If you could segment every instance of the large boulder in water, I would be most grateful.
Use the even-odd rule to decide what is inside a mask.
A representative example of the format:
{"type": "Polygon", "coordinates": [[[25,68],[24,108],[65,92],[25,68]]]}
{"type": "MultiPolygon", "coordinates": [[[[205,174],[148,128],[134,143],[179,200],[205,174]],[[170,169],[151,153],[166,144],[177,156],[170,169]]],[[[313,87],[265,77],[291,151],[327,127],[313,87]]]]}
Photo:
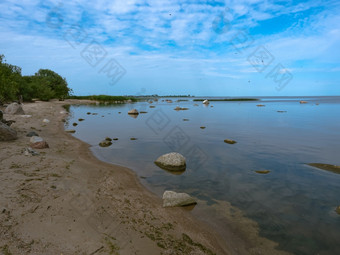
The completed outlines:
{"type": "Polygon", "coordinates": [[[206,105],[210,104],[209,103],[209,101],[207,99],[202,102],[202,103],[206,105]]]}
{"type": "Polygon", "coordinates": [[[185,206],[197,204],[196,200],[189,195],[185,193],[177,193],[173,191],[165,191],[163,195],[163,207],[168,207],[185,206]]]}
{"type": "Polygon", "coordinates": [[[7,106],[5,110],[5,114],[18,115],[25,115],[25,113],[21,105],[17,103],[11,103],[11,104],[7,106]]]}
{"type": "Polygon", "coordinates": [[[1,122],[0,123],[0,141],[8,141],[17,139],[17,133],[16,131],[5,124],[1,122]]]}
{"type": "Polygon", "coordinates": [[[185,157],[180,154],[175,152],[171,152],[163,155],[158,158],[155,162],[156,165],[164,169],[171,171],[184,171],[186,168],[186,161],[185,157]]]}

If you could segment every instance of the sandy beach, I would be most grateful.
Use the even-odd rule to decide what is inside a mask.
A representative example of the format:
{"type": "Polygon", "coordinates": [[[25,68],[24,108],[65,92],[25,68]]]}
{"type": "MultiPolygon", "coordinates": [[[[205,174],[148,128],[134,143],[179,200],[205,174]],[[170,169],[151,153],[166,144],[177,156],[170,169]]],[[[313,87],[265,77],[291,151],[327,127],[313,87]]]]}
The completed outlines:
{"type": "Polygon", "coordinates": [[[3,115],[7,119],[11,119],[17,122],[11,125],[18,133],[18,139],[11,142],[1,142],[0,199],[0,250],[4,254],[169,254],[229,254],[228,250],[216,233],[190,215],[189,211],[182,208],[162,208],[162,200],[144,188],[130,169],[104,163],[96,159],[90,152],[87,145],[64,131],[63,120],[68,115],[61,105],[79,103],[75,100],[71,101],[36,102],[23,105],[25,113],[31,117],[16,115],[3,115]],[[40,156],[25,156],[23,152],[29,145],[29,138],[25,135],[31,131],[35,131],[48,143],[50,148],[39,150],[40,156]],[[43,119],[48,119],[50,123],[44,123],[43,119]]]}

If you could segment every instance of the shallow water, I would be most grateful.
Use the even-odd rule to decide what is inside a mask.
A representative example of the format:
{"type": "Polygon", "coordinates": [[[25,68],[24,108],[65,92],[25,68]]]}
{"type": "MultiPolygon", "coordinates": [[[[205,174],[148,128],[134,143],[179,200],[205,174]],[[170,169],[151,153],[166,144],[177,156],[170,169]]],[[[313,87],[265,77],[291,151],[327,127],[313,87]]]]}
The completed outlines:
{"type": "Polygon", "coordinates": [[[164,190],[169,189],[179,192],[186,192],[199,199],[211,204],[215,203],[214,199],[228,201],[243,211],[246,216],[258,222],[261,235],[279,243],[279,248],[298,254],[336,254],[340,249],[340,215],[336,214],[335,208],[340,205],[340,175],[311,167],[304,164],[313,162],[340,165],[339,151],[340,147],[340,97],[273,98],[267,97],[258,102],[212,102],[208,107],[199,102],[188,101],[176,102],[177,98],[173,98],[174,103],[158,102],[151,104],[144,102],[106,106],[72,106],[69,126],[76,130],[75,136],[91,145],[91,149],[96,156],[105,161],[130,167],[135,171],[145,185],[161,197],[164,190]],[[182,175],[174,175],[159,168],[153,162],[158,156],[173,151],[181,152],[187,159],[187,169],[182,175]],[[120,139],[107,148],[101,148],[97,144],[106,137],[120,139]],[[126,113],[132,108],[149,112],[133,118],[126,113]],[[234,145],[223,143],[224,138],[238,141],[234,145]],[[270,170],[270,174],[257,174],[254,170],[270,170]],[[183,111],[174,111],[177,105],[190,109],[183,111]],[[307,100],[308,104],[300,104],[299,100],[307,100]],[[79,123],[77,127],[72,126],[73,121],[79,123]],[[78,122],[78,118],[84,118],[86,121],[78,122]],[[87,111],[98,115],[87,115],[87,111]],[[256,107],[262,103],[266,107],[256,107]],[[129,140],[132,136],[138,140],[129,140]],[[148,108],[152,104],[156,108],[148,108]]]}

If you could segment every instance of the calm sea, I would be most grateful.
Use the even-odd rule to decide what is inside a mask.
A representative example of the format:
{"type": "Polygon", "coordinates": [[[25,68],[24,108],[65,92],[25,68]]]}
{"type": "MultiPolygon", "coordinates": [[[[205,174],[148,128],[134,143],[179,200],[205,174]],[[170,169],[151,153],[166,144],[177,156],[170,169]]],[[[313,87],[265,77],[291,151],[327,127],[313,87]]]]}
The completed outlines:
{"type": "Polygon", "coordinates": [[[163,98],[154,103],[143,102],[105,106],[86,105],[72,106],[70,118],[67,125],[76,130],[75,136],[91,145],[91,150],[100,160],[129,167],[135,171],[145,186],[160,196],[168,189],[180,192],[186,192],[211,206],[221,201],[227,201],[244,212],[245,216],[257,222],[262,236],[279,243],[279,249],[286,250],[296,254],[340,254],[340,216],[335,212],[335,208],[340,205],[340,175],[311,167],[305,163],[322,163],[340,165],[340,97],[262,97],[261,101],[237,102],[212,102],[207,107],[200,102],[193,102],[191,98],[172,98],[173,103],[162,102],[163,98]],[[179,152],[187,158],[187,170],[180,175],[175,175],[157,167],[153,162],[161,155],[173,151],[179,152]],[[98,146],[99,142],[107,137],[118,138],[110,147],[102,148],[98,146]],[[136,119],[126,113],[134,108],[148,113],[139,114],[136,119]],[[238,142],[232,145],[224,143],[224,139],[232,139],[238,142]],[[255,170],[270,170],[269,174],[257,174],[255,170]],[[174,111],[175,106],[190,108],[182,111],[174,111]],[[299,104],[300,100],[308,101],[308,104],[299,104]],[[72,126],[73,122],[78,122],[77,128],[72,126]],[[256,104],[266,105],[260,108],[256,104]],[[179,99],[188,101],[175,102],[179,99]],[[79,123],[79,118],[86,119],[79,123]]]}

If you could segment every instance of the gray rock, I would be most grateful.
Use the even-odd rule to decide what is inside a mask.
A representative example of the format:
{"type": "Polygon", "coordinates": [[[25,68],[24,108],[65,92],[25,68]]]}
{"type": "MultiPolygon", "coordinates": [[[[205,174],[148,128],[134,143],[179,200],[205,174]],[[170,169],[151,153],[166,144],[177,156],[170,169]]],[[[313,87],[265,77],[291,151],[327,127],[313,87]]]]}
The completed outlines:
{"type": "Polygon", "coordinates": [[[17,133],[16,131],[5,124],[1,122],[0,123],[0,141],[8,141],[17,139],[17,133]]]}
{"type": "Polygon", "coordinates": [[[128,114],[134,115],[138,115],[139,113],[137,109],[133,109],[129,111],[128,110],[128,114]]]}
{"type": "Polygon", "coordinates": [[[174,152],[170,153],[168,153],[161,156],[155,161],[155,164],[160,167],[167,170],[172,171],[184,171],[186,168],[186,161],[185,157],[178,153],[174,152]]]}
{"type": "Polygon", "coordinates": [[[24,115],[25,113],[21,105],[17,103],[11,103],[11,104],[7,106],[5,110],[5,114],[18,115],[24,115]]]}
{"type": "Polygon", "coordinates": [[[4,120],[3,119],[3,113],[0,109],[0,121],[4,120]]]}
{"type": "Polygon", "coordinates": [[[196,200],[189,195],[185,193],[177,193],[173,191],[165,191],[163,195],[163,207],[168,207],[185,206],[197,204],[196,200]]]}
{"type": "Polygon", "coordinates": [[[30,137],[37,136],[38,137],[39,136],[36,132],[32,131],[30,132],[25,136],[30,137]]]}

